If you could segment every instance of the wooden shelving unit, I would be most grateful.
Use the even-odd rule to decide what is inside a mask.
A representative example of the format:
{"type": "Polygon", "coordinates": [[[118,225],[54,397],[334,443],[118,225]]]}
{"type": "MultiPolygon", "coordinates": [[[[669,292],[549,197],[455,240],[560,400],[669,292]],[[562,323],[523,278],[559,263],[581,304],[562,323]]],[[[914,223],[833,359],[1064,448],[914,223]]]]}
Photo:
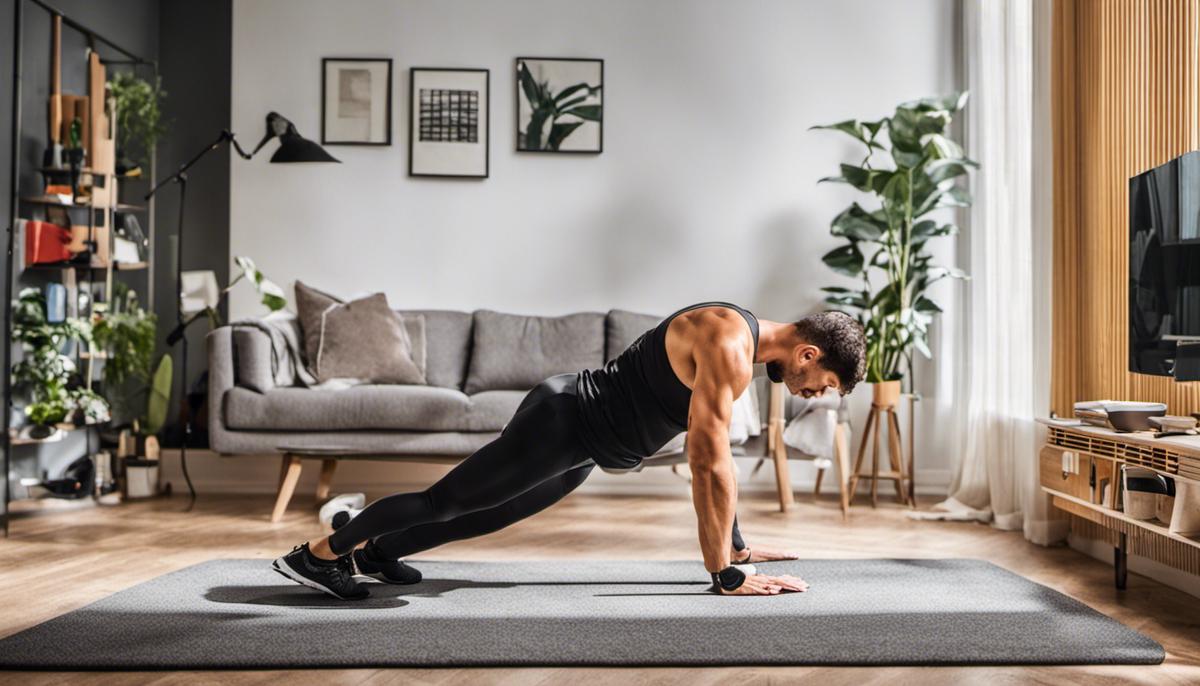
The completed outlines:
{"type": "Polygon", "coordinates": [[[1092,426],[1064,427],[1050,426],[1040,456],[1041,489],[1052,497],[1052,504],[1071,516],[1071,532],[1090,538],[1104,541],[1114,546],[1115,581],[1118,588],[1125,588],[1127,553],[1138,555],[1200,576],[1200,436],[1174,436],[1155,438],[1151,432],[1120,433],[1110,429],[1092,426]],[[1176,493],[1168,523],[1131,517],[1122,510],[1122,471],[1127,465],[1148,469],[1174,481],[1176,493]]]}
{"type": "MultiPolygon", "coordinates": [[[[154,200],[145,205],[121,202],[119,191],[128,182],[146,182],[156,176],[153,147],[148,153],[150,162],[146,174],[116,174],[115,109],[106,88],[110,65],[122,65],[117,69],[146,69],[157,79],[158,65],[120,46],[41,0],[16,0],[13,5],[13,45],[17,46],[12,67],[12,90],[15,102],[22,102],[22,74],[26,53],[20,49],[25,23],[21,17],[27,9],[46,12],[51,20],[51,83],[47,138],[30,137],[22,124],[22,109],[16,108],[12,123],[11,204],[13,212],[7,238],[8,280],[5,285],[5,323],[11,351],[5,363],[7,376],[19,351],[11,340],[13,287],[40,284],[48,279],[61,281],[68,291],[67,317],[85,317],[105,311],[113,297],[115,274],[129,271],[146,270],[142,304],[153,311],[154,289],[149,270],[154,258],[154,200]],[[70,167],[34,165],[42,183],[35,186],[32,178],[22,175],[22,160],[33,158],[29,148],[37,146],[36,155],[49,147],[64,119],[73,115],[58,105],[61,93],[60,59],[76,59],[77,53],[62,54],[60,35],[62,28],[81,33],[89,47],[86,53],[86,115],[78,110],[73,114],[88,121],[80,141],[88,155],[72,180],[70,167]],[[99,257],[79,262],[23,266],[14,259],[14,245],[24,238],[19,228],[21,218],[37,218],[87,228],[88,247],[99,257]],[[143,214],[149,247],[145,261],[115,262],[115,243],[118,215],[143,214]],[[52,182],[55,187],[72,186],[83,198],[45,194],[52,182]],[[78,297],[86,283],[88,298],[78,297]],[[24,284],[16,281],[26,275],[24,284]]],[[[0,519],[4,534],[8,536],[10,491],[9,484],[11,452],[15,446],[54,443],[66,434],[59,432],[44,440],[25,437],[10,425],[15,412],[12,388],[6,375],[2,465],[3,508],[0,519]]],[[[107,356],[97,352],[87,352],[79,344],[74,348],[78,364],[89,384],[107,356]]],[[[67,432],[79,431],[87,435],[87,454],[94,454],[93,436],[98,425],[90,423],[82,426],[59,426],[67,432]]],[[[45,117],[46,107],[32,115],[45,117]]]]}

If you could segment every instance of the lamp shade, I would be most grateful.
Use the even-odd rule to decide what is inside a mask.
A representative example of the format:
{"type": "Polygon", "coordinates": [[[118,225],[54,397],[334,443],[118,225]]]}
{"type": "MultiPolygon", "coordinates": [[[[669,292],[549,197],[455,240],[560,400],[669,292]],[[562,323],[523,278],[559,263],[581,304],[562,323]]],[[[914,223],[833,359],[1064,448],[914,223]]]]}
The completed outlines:
{"type": "Polygon", "coordinates": [[[318,144],[295,133],[293,131],[280,136],[280,145],[270,159],[270,163],[317,162],[341,162],[329,154],[318,144]]]}
{"type": "Polygon", "coordinates": [[[318,144],[301,136],[292,122],[276,112],[270,112],[266,118],[266,132],[263,138],[247,158],[255,154],[272,138],[278,137],[281,145],[272,156],[270,163],[317,162],[341,162],[329,154],[318,144]]]}
{"type": "Polygon", "coordinates": [[[180,307],[184,315],[189,315],[204,311],[206,308],[215,307],[219,303],[220,291],[215,272],[208,270],[197,270],[193,271],[184,271],[180,274],[182,285],[180,307]]]}

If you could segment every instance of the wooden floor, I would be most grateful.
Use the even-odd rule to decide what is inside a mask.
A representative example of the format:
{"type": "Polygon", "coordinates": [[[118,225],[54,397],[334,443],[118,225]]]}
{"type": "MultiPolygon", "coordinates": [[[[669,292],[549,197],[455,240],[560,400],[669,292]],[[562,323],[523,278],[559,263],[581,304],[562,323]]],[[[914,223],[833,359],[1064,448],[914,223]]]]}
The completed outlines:
{"type": "MultiPolygon", "coordinates": [[[[1161,642],[1169,655],[1162,666],[1063,667],[833,668],[828,667],[683,669],[677,668],[581,668],[346,670],[280,672],[104,673],[92,674],[0,673],[0,682],[30,684],[203,684],[318,683],[329,684],[553,684],[571,681],[592,684],[771,684],[807,681],[824,684],[1101,684],[1109,683],[1200,684],[1200,600],[1131,573],[1127,591],[1113,589],[1112,568],[1065,547],[1046,549],[1027,543],[1018,535],[979,524],[920,522],[904,518],[902,509],[890,502],[873,512],[861,497],[849,523],[843,523],[833,498],[813,502],[808,495],[786,516],[777,512],[768,495],[744,496],[738,510],[747,541],[790,546],[806,557],[981,557],[1074,597],[1161,642]]],[[[0,636],[5,636],[159,575],[211,558],[272,558],[320,532],[311,498],[297,497],[283,522],[272,526],[267,520],[270,497],[206,496],[190,514],[182,512],[187,501],[179,497],[121,505],[29,514],[15,518],[12,538],[0,541],[0,636]]],[[[697,558],[694,515],[684,486],[677,496],[664,498],[576,494],[535,517],[487,538],[453,544],[416,557],[449,559],[640,558],[697,558]]]]}

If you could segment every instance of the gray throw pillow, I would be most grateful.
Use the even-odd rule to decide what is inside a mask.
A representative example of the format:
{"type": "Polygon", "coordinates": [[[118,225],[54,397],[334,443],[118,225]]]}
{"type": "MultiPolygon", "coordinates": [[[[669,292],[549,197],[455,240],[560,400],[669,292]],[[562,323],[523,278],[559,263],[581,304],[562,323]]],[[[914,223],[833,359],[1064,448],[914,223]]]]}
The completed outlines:
{"type": "MultiPolygon", "coordinates": [[[[304,340],[306,363],[320,383],[336,378],[352,378],[376,383],[425,384],[424,374],[413,358],[414,347],[408,332],[409,328],[389,305],[384,294],[378,293],[346,303],[297,281],[295,287],[297,308],[304,340]]],[[[423,321],[412,328],[423,335],[423,321]]],[[[419,357],[424,359],[424,341],[422,336],[419,357]]]]}
{"type": "Polygon", "coordinates": [[[508,314],[479,309],[474,314],[473,343],[468,374],[464,391],[469,394],[490,390],[528,390],[549,376],[603,366],[604,361],[604,313],[580,313],[557,317],[543,317],[508,314]]]}

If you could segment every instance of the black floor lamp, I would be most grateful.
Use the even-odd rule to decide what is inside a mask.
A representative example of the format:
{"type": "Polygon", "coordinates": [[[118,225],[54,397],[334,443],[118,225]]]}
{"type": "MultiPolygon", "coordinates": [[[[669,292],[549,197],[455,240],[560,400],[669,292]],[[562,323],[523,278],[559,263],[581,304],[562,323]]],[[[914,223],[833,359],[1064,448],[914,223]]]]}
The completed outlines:
{"type": "MultiPolygon", "coordinates": [[[[168,184],[174,183],[179,185],[179,212],[176,248],[176,289],[177,325],[167,337],[167,345],[172,346],[177,342],[181,343],[180,399],[182,403],[187,403],[188,342],[184,333],[187,326],[198,318],[185,319],[180,301],[183,295],[182,274],[183,243],[187,177],[187,171],[208,153],[218,148],[225,143],[230,143],[241,158],[249,160],[267,143],[273,138],[280,138],[280,145],[270,159],[270,163],[321,162],[341,162],[328,154],[319,144],[301,137],[292,122],[275,112],[266,115],[266,133],[252,152],[248,153],[242,148],[231,131],[223,130],[214,142],[204,148],[172,174],[158,182],[144,197],[148,200],[168,184]]],[[[189,510],[195,502],[196,494],[186,466],[186,452],[192,429],[191,422],[191,411],[184,412],[184,429],[180,447],[181,468],[190,494],[189,510]]]]}

